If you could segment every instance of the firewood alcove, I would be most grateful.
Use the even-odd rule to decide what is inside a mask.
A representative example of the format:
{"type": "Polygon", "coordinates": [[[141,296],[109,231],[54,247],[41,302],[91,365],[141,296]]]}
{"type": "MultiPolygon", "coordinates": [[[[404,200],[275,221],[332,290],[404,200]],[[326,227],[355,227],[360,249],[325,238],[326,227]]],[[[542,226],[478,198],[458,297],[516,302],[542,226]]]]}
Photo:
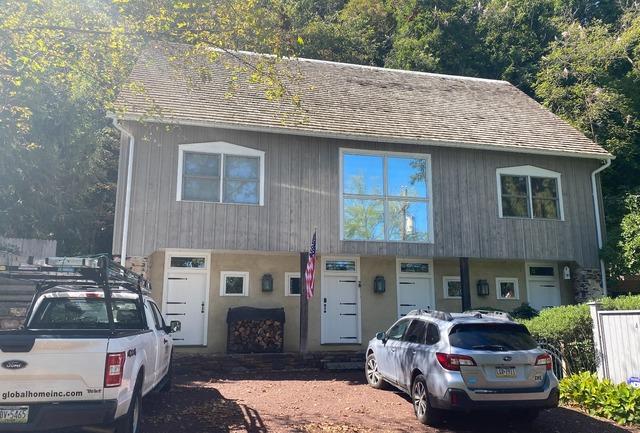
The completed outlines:
{"type": "Polygon", "coordinates": [[[228,329],[227,346],[227,353],[279,353],[283,351],[285,315],[284,308],[265,309],[250,307],[237,307],[228,309],[227,320],[228,329]]]}

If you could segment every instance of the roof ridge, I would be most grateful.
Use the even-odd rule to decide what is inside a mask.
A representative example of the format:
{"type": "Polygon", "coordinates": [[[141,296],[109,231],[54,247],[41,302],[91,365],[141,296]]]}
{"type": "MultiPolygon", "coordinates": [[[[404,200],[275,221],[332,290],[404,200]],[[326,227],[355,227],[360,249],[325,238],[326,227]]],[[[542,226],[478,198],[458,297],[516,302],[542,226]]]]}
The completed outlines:
{"type": "MultiPolygon", "coordinates": [[[[281,58],[286,60],[307,62],[348,67],[354,68],[383,71],[388,72],[394,72],[414,75],[425,76],[466,81],[474,81],[508,85],[513,86],[510,82],[503,80],[467,76],[418,71],[404,69],[390,68],[385,67],[343,62],[315,59],[303,57],[294,57],[282,56],[281,58]]],[[[273,54],[260,53],[251,51],[210,47],[211,50],[218,51],[224,53],[234,53],[251,56],[273,58],[278,58],[273,54]]],[[[190,46],[189,44],[169,42],[169,44],[174,45],[190,46]]]]}

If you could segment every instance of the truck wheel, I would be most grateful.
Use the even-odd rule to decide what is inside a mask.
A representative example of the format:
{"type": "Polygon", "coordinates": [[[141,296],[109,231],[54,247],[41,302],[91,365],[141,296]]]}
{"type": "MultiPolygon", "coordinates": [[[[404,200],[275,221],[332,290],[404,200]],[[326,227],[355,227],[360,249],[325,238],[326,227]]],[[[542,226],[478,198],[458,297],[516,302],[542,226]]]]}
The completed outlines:
{"type": "Polygon", "coordinates": [[[142,406],[141,382],[138,378],[132,397],[129,409],[126,415],[120,419],[115,433],[140,433],[140,422],[142,406]]]}
{"type": "Polygon", "coordinates": [[[169,392],[170,392],[172,388],[173,374],[173,364],[172,359],[172,355],[170,358],[168,371],[167,372],[163,380],[164,381],[163,385],[160,389],[159,391],[164,393],[169,392]]]}
{"type": "Polygon", "coordinates": [[[429,399],[426,381],[423,375],[419,374],[414,380],[412,387],[412,397],[416,418],[422,423],[431,426],[438,426],[442,421],[443,415],[440,410],[432,408],[430,404],[429,399]]]}

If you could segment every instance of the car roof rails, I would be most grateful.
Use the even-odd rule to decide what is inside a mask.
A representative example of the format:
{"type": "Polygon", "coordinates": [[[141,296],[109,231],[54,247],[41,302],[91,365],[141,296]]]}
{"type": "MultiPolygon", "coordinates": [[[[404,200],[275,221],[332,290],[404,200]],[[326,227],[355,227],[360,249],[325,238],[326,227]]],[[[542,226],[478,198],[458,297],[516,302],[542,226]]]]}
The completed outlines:
{"type": "Polygon", "coordinates": [[[448,321],[453,320],[453,316],[448,312],[441,311],[435,310],[430,310],[419,309],[415,310],[411,310],[407,315],[427,315],[439,320],[448,321]]]}
{"type": "Polygon", "coordinates": [[[512,317],[509,313],[501,311],[487,310],[480,309],[476,310],[468,310],[462,313],[464,316],[461,317],[470,316],[476,318],[491,318],[508,321],[513,321],[512,317]]]}

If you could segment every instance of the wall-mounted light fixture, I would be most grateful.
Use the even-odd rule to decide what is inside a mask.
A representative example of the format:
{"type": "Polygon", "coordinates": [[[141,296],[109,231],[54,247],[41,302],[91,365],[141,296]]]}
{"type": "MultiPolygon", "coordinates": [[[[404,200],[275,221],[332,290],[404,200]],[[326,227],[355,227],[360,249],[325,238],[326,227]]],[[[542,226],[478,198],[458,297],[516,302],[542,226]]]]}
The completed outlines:
{"type": "Polygon", "coordinates": [[[272,292],[273,290],[273,279],[272,275],[267,273],[262,276],[262,282],[261,280],[262,290],[264,292],[272,292]]]}
{"type": "Polygon", "coordinates": [[[379,275],[374,278],[374,293],[384,293],[386,290],[386,284],[384,276],[379,275]]]}
{"type": "Polygon", "coordinates": [[[489,285],[487,280],[482,279],[477,281],[477,292],[478,296],[488,296],[489,294],[489,285]]]}

